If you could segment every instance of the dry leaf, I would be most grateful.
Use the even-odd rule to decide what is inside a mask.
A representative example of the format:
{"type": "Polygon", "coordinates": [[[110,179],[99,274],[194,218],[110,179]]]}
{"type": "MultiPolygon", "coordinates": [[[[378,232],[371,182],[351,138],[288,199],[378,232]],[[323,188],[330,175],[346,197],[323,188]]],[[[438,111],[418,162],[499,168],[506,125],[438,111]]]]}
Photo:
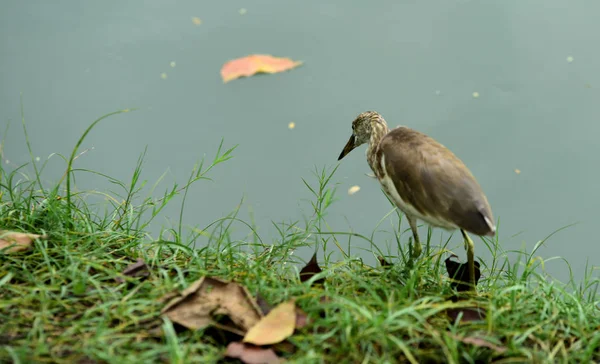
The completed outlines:
{"type": "Polygon", "coordinates": [[[288,124],[288,128],[290,129],[294,129],[295,127],[295,122],[291,122],[288,124]]]}
{"type": "Polygon", "coordinates": [[[360,190],[360,186],[356,185],[351,187],[348,189],[348,194],[351,195],[355,194],[356,193],[360,190]]]}
{"type": "Polygon", "coordinates": [[[309,321],[308,316],[304,311],[297,307],[295,311],[296,313],[295,328],[299,329],[305,327],[308,323],[309,321]]]}
{"type": "Polygon", "coordinates": [[[263,315],[267,315],[272,309],[272,306],[264,299],[260,293],[257,293],[256,298],[256,302],[258,306],[263,314],[263,315]]]}
{"type": "Polygon", "coordinates": [[[382,256],[378,256],[377,258],[381,266],[384,267],[392,266],[394,264],[392,264],[385,260],[382,256]]]}
{"type": "Polygon", "coordinates": [[[263,316],[260,309],[246,288],[236,283],[209,277],[204,277],[193,283],[176,298],[172,299],[160,312],[165,315],[172,321],[190,329],[200,329],[212,325],[241,335],[256,324],[263,316]],[[217,324],[213,319],[215,315],[226,315],[238,327],[230,327],[217,324]]]}
{"type": "Polygon", "coordinates": [[[202,22],[200,18],[196,17],[192,17],[192,20],[193,24],[197,26],[202,24],[202,22]]]}
{"type": "Polygon", "coordinates": [[[0,252],[7,253],[14,253],[28,250],[32,247],[34,239],[43,239],[48,238],[44,235],[32,234],[29,233],[15,232],[0,230],[0,252]]]}
{"type": "Polygon", "coordinates": [[[522,172],[518,169],[516,169],[513,171],[517,174],[520,174],[522,172]]]}
{"type": "Polygon", "coordinates": [[[281,362],[281,361],[272,348],[262,348],[251,345],[238,342],[231,342],[227,347],[226,355],[227,357],[240,359],[244,364],[276,364],[281,362]]]}
{"type": "Polygon", "coordinates": [[[243,342],[258,345],[269,345],[278,343],[286,339],[293,334],[296,326],[296,309],[294,300],[281,303],[274,308],[254,326],[250,328],[244,337],[243,342]]]}
{"type": "Polygon", "coordinates": [[[495,351],[501,354],[505,353],[508,349],[507,347],[494,344],[483,338],[479,337],[460,337],[455,335],[451,335],[454,339],[462,342],[467,344],[471,344],[480,347],[486,347],[495,351]]]}
{"type": "Polygon", "coordinates": [[[221,75],[224,83],[225,83],[243,76],[247,77],[259,73],[277,73],[292,69],[302,64],[300,61],[294,61],[288,58],[280,58],[269,55],[250,55],[245,57],[240,58],[229,61],[224,64],[221,70],[221,75]]]}
{"type": "MultiPolygon", "coordinates": [[[[466,263],[461,263],[453,261],[452,258],[457,258],[457,256],[453,254],[445,260],[445,265],[449,276],[452,280],[451,287],[455,288],[458,292],[468,291],[471,289],[469,277],[468,266],[466,263]]],[[[480,264],[478,261],[474,261],[475,269],[475,284],[477,284],[481,276],[480,268],[480,264]]]]}
{"type": "MultiPolygon", "coordinates": [[[[317,262],[316,253],[315,253],[305,267],[303,267],[299,274],[301,283],[307,281],[313,276],[317,274],[322,272],[322,271],[317,262]]],[[[325,278],[320,278],[313,283],[321,284],[324,282],[325,278]]]]}
{"type": "MultiPolygon", "coordinates": [[[[139,277],[144,278],[149,276],[150,274],[149,268],[143,259],[139,258],[135,263],[131,264],[124,269],[122,273],[123,276],[135,277],[139,277]]],[[[125,280],[121,277],[116,277],[115,280],[119,283],[123,283],[125,280]]]]}
{"type": "Polygon", "coordinates": [[[460,315],[461,322],[481,321],[486,318],[486,312],[483,308],[475,307],[462,307],[460,308],[452,308],[445,311],[452,323],[455,323],[458,319],[460,315]]]}

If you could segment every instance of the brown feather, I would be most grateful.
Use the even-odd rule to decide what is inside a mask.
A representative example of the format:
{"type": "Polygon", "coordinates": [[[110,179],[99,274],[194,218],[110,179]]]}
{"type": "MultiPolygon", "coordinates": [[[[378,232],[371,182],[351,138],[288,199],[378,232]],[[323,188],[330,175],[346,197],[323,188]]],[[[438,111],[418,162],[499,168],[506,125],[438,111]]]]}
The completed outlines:
{"type": "Polygon", "coordinates": [[[494,235],[493,218],[490,206],[479,184],[463,162],[449,150],[429,136],[406,127],[400,127],[392,130],[382,138],[377,147],[376,154],[381,162],[381,155],[385,155],[385,169],[394,183],[400,197],[423,215],[450,222],[462,229],[478,235],[494,235]],[[487,222],[492,222],[492,226],[487,222]]]}

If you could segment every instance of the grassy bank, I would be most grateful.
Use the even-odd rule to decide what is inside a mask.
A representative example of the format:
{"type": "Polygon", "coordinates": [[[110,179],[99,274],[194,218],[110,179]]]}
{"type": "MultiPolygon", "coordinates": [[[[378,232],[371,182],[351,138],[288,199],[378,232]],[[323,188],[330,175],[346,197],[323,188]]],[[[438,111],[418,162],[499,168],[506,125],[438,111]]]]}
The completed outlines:
{"type": "MultiPolygon", "coordinates": [[[[402,257],[385,257],[392,265],[370,267],[351,255],[340,261],[319,261],[323,272],[302,283],[297,273],[303,264],[291,253],[306,246],[342,250],[340,243],[375,247],[374,237],[348,232],[331,232],[327,227],[326,210],[335,201],[334,171],[321,171],[305,183],[314,196],[312,203],[313,214],[300,223],[277,223],[279,236],[263,237],[250,225],[238,219],[237,212],[188,232],[180,226],[171,227],[158,237],[148,234],[148,226],[177,195],[185,197],[189,188],[210,177],[211,168],[226,168],[234,149],[219,148],[212,160],[196,165],[185,184],[171,187],[161,197],[142,197],[141,158],[129,182],[116,182],[123,194],[106,196],[109,207],[101,212],[89,206],[84,193],[75,191],[72,177],[81,172],[72,167],[85,134],[65,162],[67,171],[60,183],[46,187],[42,181],[43,167],[34,167],[31,180],[20,169],[0,170],[0,229],[41,234],[26,251],[0,254],[0,362],[128,363],[132,362],[209,363],[221,361],[232,335],[213,329],[185,330],[160,315],[168,294],[182,290],[203,276],[218,277],[243,284],[253,296],[258,292],[272,306],[292,298],[310,319],[305,327],[296,330],[280,356],[292,362],[308,363],[415,362],[562,362],[585,363],[600,360],[600,322],[597,305],[598,281],[590,278],[562,285],[542,273],[543,260],[535,257],[535,250],[511,255],[510,262],[496,240],[475,241],[479,249],[489,249],[494,259],[483,263],[478,295],[463,295],[456,299],[444,266],[446,246],[427,245],[426,254],[412,266],[402,257]],[[148,264],[143,276],[123,277],[122,272],[139,258],[148,264]],[[244,224],[250,233],[245,241],[233,239],[232,223],[244,224]],[[478,320],[467,319],[475,306],[479,310],[478,320]],[[322,286],[313,282],[323,277],[322,286]]],[[[401,251],[406,254],[407,234],[393,233],[401,251]]]]}

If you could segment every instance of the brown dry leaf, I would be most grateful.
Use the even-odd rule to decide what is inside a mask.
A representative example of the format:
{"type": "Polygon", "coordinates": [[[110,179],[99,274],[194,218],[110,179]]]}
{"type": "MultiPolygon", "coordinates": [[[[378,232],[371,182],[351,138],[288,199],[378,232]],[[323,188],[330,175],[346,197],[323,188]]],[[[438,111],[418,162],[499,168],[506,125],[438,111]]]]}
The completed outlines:
{"type": "Polygon", "coordinates": [[[227,357],[240,359],[244,364],[276,364],[281,362],[280,358],[276,354],[273,349],[257,347],[252,345],[238,342],[232,342],[227,346],[227,350],[225,354],[227,357]]]}
{"type": "Polygon", "coordinates": [[[297,67],[303,63],[299,61],[294,61],[289,58],[280,58],[269,55],[263,55],[257,54],[255,55],[251,55],[226,62],[221,69],[221,75],[224,83],[225,83],[243,76],[248,77],[258,73],[267,73],[271,74],[286,71],[297,67]]]}
{"type": "Polygon", "coordinates": [[[260,309],[263,314],[263,315],[267,315],[272,309],[272,307],[264,298],[260,293],[257,293],[256,298],[256,302],[260,309]]]}
{"type": "MultiPolygon", "coordinates": [[[[147,278],[150,274],[149,268],[143,259],[139,258],[135,263],[131,264],[125,268],[121,274],[124,276],[134,277],[147,278]]],[[[123,283],[125,280],[121,277],[116,277],[115,280],[119,283],[123,283]]]]}
{"type": "MultiPolygon", "coordinates": [[[[316,253],[315,253],[305,267],[302,268],[299,274],[300,280],[302,282],[308,281],[312,277],[317,274],[322,272],[322,271],[317,262],[316,253]]],[[[313,282],[319,284],[323,284],[325,280],[324,278],[321,278],[313,282]]]]}
{"type": "MultiPolygon", "coordinates": [[[[445,265],[449,276],[452,280],[451,285],[454,288],[459,292],[469,291],[470,287],[468,267],[466,263],[460,263],[452,260],[452,258],[457,258],[457,256],[453,254],[445,260],[445,265]]],[[[480,268],[480,264],[478,261],[474,261],[475,269],[475,284],[477,284],[481,276],[480,268]]]]}
{"type": "Polygon", "coordinates": [[[501,354],[505,353],[508,349],[507,347],[494,344],[487,340],[483,338],[479,337],[460,337],[455,335],[451,335],[454,339],[462,342],[467,344],[471,344],[480,347],[486,347],[495,351],[501,354]]]}
{"type": "Polygon", "coordinates": [[[460,322],[464,322],[481,321],[486,319],[486,313],[485,309],[477,307],[462,307],[460,308],[455,308],[447,309],[446,312],[452,323],[454,323],[458,320],[459,316],[461,317],[460,322]]]}
{"type": "Polygon", "coordinates": [[[236,283],[210,277],[204,277],[193,283],[176,298],[172,299],[160,312],[165,315],[172,321],[190,329],[200,329],[212,325],[241,335],[255,325],[263,316],[260,309],[246,288],[236,283]],[[230,327],[217,324],[212,318],[217,315],[226,315],[237,327],[230,327]]]}
{"type": "Polygon", "coordinates": [[[297,307],[295,311],[296,313],[295,328],[299,329],[307,325],[309,321],[308,316],[302,309],[298,308],[297,307]]]}
{"type": "Polygon", "coordinates": [[[382,267],[387,267],[392,266],[394,265],[390,263],[383,258],[385,257],[379,256],[377,258],[379,262],[382,267]]]}
{"type": "Polygon", "coordinates": [[[250,328],[244,337],[243,342],[258,345],[269,345],[278,343],[286,339],[293,334],[296,326],[296,311],[295,302],[292,298],[292,300],[281,303],[274,308],[254,326],[250,328]]]}
{"type": "Polygon", "coordinates": [[[14,253],[28,250],[32,247],[34,239],[44,239],[48,237],[44,235],[33,234],[18,232],[14,232],[2,230],[0,230],[0,252],[7,253],[14,253]]]}

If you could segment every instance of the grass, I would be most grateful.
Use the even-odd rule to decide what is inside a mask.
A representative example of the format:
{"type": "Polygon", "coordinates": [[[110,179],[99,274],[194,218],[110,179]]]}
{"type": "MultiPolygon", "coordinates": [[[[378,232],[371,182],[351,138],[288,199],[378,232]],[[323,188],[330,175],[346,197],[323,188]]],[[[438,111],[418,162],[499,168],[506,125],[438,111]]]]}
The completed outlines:
{"type": "Polygon", "coordinates": [[[172,186],[159,197],[140,197],[145,183],[141,178],[142,155],[128,184],[97,173],[98,178],[110,178],[123,192],[104,196],[109,206],[104,210],[90,206],[85,193],[74,191],[74,176],[89,171],[72,168],[84,136],[104,117],[91,124],[64,163],[68,166],[62,180],[48,188],[41,183],[44,166],[34,169],[35,179],[26,178],[25,165],[10,170],[0,169],[0,225],[2,229],[46,234],[48,239],[36,240],[32,251],[0,255],[0,362],[117,363],[214,363],[222,360],[226,342],[207,330],[181,331],[160,316],[161,297],[206,275],[235,280],[274,304],[293,297],[313,321],[289,339],[298,349],[285,358],[294,363],[388,363],[563,362],[586,363],[600,360],[600,323],[597,294],[598,280],[588,275],[580,282],[559,283],[544,273],[543,260],[533,255],[544,239],[530,252],[503,252],[497,240],[481,240],[478,245],[492,251],[493,261],[482,262],[483,274],[478,294],[456,302],[447,299],[453,295],[441,261],[448,244],[433,245],[429,234],[424,256],[412,265],[407,262],[406,240],[398,224],[390,233],[401,252],[392,267],[370,267],[345,252],[340,241],[355,246],[369,244],[376,255],[382,255],[375,244],[375,235],[365,236],[352,232],[333,232],[326,223],[327,210],[335,200],[334,171],[318,170],[314,181],[304,181],[314,198],[310,203],[312,213],[302,222],[275,224],[280,235],[271,238],[261,237],[251,224],[239,220],[237,210],[205,227],[186,230],[180,225],[164,229],[157,239],[147,232],[152,221],[178,194],[185,198],[193,183],[209,178],[209,172],[232,157],[234,150],[219,148],[211,163],[198,163],[183,186],[172,186]],[[298,280],[298,263],[293,252],[304,247],[318,247],[326,252],[323,272],[312,279],[326,278],[323,287],[298,280]],[[131,278],[120,284],[113,279],[138,257],[144,259],[151,268],[150,278],[141,281],[131,278]],[[488,311],[485,321],[451,321],[446,309],[477,306],[488,311]],[[245,226],[250,233],[244,242],[234,238],[233,224],[245,226]],[[329,252],[337,250],[344,252],[342,261],[331,261],[329,252]],[[320,302],[322,296],[330,297],[327,303],[320,302]],[[506,349],[502,353],[489,343],[506,349]]]}

